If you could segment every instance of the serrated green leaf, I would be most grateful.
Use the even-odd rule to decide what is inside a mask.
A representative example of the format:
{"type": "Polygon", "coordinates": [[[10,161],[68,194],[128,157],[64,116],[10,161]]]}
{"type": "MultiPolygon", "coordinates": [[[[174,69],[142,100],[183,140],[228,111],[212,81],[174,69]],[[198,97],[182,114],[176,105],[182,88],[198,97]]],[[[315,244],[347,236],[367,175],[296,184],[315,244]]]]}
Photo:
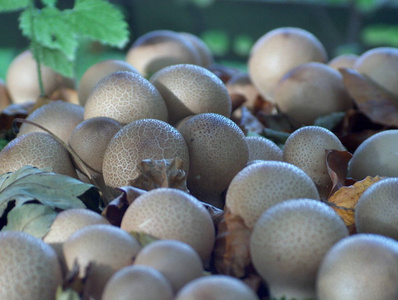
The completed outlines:
{"type": "Polygon", "coordinates": [[[35,39],[36,43],[40,44],[40,46],[55,50],[59,50],[66,56],[68,60],[75,60],[76,50],[78,46],[78,42],[72,28],[74,27],[70,23],[70,19],[68,16],[68,12],[60,10],[54,7],[46,7],[40,10],[25,10],[20,17],[20,29],[22,30],[22,34],[32,40],[35,39]],[[32,33],[32,17],[34,20],[34,33],[32,33]]]}
{"type": "Polygon", "coordinates": [[[104,44],[121,48],[125,46],[128,41],[129,35],[127,23],[123,20],[123,14],[109,2],[102,0],[76,0],[73,11],[70,15],[73,21],[74,32],[82,36],[88,37],[92,39],[97,40],[104,44]]]}
{"type": "Polygon", "coordinates": [[[1,0],[0,3],[0,12],[3,12],[19,10],[23,9],[27,7],[29,3],[29,0],[1,0]]]}
{"type": "Polygon", "coordinates": [[[57,4],[58,1],[56,0],[41,0],[42,4],[46,6],[53,7],[57,4]]]}
{"type": "Polygon", "coordinates": [[[56,296],[55,300],[81,300],[81,298],[78,293],[78,292],[70,288],[67,288],[64,290],[61,285],[57,287],[56,296]]]}
{"type": "Polygon", "coordinates": [[[50,49],[43,46],[37,45],[37,51],[40,58],[41,63],[51,68],[55,71],[67,77],[74,77],[74,64],[73,60],[68,59],[64,53],[59,50],[55,49],[50,49]]]}
{"type": "Polygon", "coordinates": [[[84,183],[71,177],[41,170],[30,166],[26,166],[12,173],[4,174],[0,176],[0,216],[2,216],[10,201],[15,201],[15,208],[25,204],[27,202],[36,201],[53,209],[58,209],[63,210],[73,208],[84,208],[88,207],[78,198],[90,189],[95,188],[93,185],[84,183]]]}
{"type": "Polygon", "coordinates": [[[48,206],[43,205],[41,204],[29,203],[18,207],[13,208],[7,215],[7,225],[2,228],[2,231],[22,231],[30,234],[38,238],[43,238],[49,231],[50,227],[58,213],[48,206]]]}

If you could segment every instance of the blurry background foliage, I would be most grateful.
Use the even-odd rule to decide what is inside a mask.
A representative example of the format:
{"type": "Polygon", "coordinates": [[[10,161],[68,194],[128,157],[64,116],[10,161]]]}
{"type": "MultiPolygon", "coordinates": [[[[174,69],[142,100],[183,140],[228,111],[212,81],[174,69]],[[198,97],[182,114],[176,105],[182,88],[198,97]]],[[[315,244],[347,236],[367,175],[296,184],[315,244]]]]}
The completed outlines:
{"type": "MultiPolygon", "coordinates": [[[[297,26],[312,32],[324,45],[328,52],[330,58],[343,53],[351,53],[360,54],[370,48],[382,46],[398,47],[398,0],[111,0],[124,14],[130,28],[130,41],[125,49],[117,50],[87,41],[79,50],[76,73],[78,79],[88,67],[98,61],[110,58],[123,59],[128,48],[140,35],[152,30],[165,29],[190,32],[199,36],[209,45],[219,63],[245,69],[250,49],[256,40],[271,29],[283,26],[297,26]]],[[[0,22],[0,78],[4,79],[10,61],[27,47],[28,43],[18,28],[18,13],[6,13],[1,15],[0,22]]],[[[74,2],[70,0],[59,0],[57,5],[64,8],[74,2]]]]}

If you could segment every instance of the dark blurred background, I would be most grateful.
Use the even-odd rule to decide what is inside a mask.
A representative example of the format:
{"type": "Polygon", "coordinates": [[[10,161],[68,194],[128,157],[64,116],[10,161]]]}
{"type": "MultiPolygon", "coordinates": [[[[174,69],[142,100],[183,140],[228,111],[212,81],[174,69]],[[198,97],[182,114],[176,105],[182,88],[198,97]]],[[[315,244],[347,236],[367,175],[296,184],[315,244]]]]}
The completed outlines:
{"type": "MultiPolygon", "coordinates": [[[[130,27],[130,41],[126,48],[120,50],[108,48],[94,43],[87,45],[81,49],[83,59],[78,76],[89,65],[100,59],[112,57],[123,59],[128,47],[140,36],[146,32],[158,29],[166,29],[193,33],[202,38],[212,50],[217,62],[235,66],[244,69],[251,47],[256,40],[271,29],[283,26],[293,26],[305,29],[313,33],[324,45],[328,52],[330,58],[343,53],[352,53],[359,54],[370,48],[381,46],[389,46],[398,47],[398,0],[308,0],[304,1],[286,0],[113,0],[112,2],[122,10],[130,27]]],[[[27,41],[22,35],[18,27],[18,19],[19,13],[2,13],[0,20],[0,78],[4,78],[10,60],[28,46],[27,41]]],[[[72,0],[59,0],[59,7],[71,5],[72,0]]]]}

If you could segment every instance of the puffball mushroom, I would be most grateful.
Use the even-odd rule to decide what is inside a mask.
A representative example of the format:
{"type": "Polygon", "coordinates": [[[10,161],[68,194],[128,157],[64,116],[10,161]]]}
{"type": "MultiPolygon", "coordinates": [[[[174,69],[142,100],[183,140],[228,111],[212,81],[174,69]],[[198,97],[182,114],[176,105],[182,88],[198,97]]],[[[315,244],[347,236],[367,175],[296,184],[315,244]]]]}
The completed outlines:
{"type": "Polygon", "coordinates": [[[161,272],[170,283],[173,289],[174,293],[177,293],[184,285],[193,280],[202,276],[204,271],[203,267],[203,263],[197,252],[189,244],[176,240],[157,240],[145,246],[137,255],[134,262],[135,265],[144,265],[155,269],[161,272]]]}
{"type": "Polygon", "coordinates": [[[271,140],[261,136],[247,136],[246,139],[249,151],[249,155],[248,162],[256,160],[268,160],[283,161],[283,150],[272,141],[271,140]]]}
{"type": "Polygon", "coordinates": [[[398,177],[398,146],[396,142],[398,135],[398,129],[391,129],[382,131],[371,136],[361,143],[358,148],[354,151],[353,156],[350,161],[348,167],[348,175],[357,180],[361,180],[369,176],[377,176],[398,177]]]}
{"type": "Polygon", "coordinates": [[[391,300],[398,299],[398,242],[390,238],[374,234],[358,234],[344,238],[338,242],[327,252],[322,261],[318,272],[316,288],[318,300],[339,300],[343,299],[358,300],[372,300],[376,299],[391,300]]]}
{"type": "Polygon", "coordinates": [[[182,135],[173,127],[167,123],[159,120],[151,119],[142,119],[130,123],[118,131],[109,142],[104,155],[102,168],[105,184],[111,187],[118,187],[130,185],[132,181],[140,175],[139,166],[142,160],[147,159],[153,159],[155,160],[180,158],[183,162],[183,169],[187,175],[189,172],[189,152],[185,141],[182,135]]]}
{"type": "MultiPolygon", "coordinates": [[[[13,103],[23,103],[36,100],[41,94],[38,77],[37,64],[33,57],[31,50],[25,50],[13,59],[7,71],[6,78],[6,84],[13,103]]],[[[58,87],[62,86],[62,83],[65,79],[47,66],[41,65],[41,73],[45,95],[50,96],[58,87]]]]}
{"type": "Polygon", "coordinates": [[[261,161],[250,165],[241,170],[233,179],[228,188],[226,195],[226,205],[234,215],[238,215],[242,217],[246,225],[250,228],[252,228],[262,213],[274,205],[288,199],[301,198],[319,199],[319,193],[312,179],[303,171],[294,165],[279,161],[261,161]]]}
{"type": "Polygon", "coordinates": [[[398,201],[397,197],[398,193],[398,177],[384,179],[372,185],[360,196],[355,209],[355,225],[358,233],[373,233],[383,235],[398,240],[398,201]]]}
{"type": "Polygon", "coordinates": [[[73,267],[76,262],[79,267],[79,277],[83,278],[87,276],[85,283],[86,298],[91,297],[95,300],[100,300],[104,287],[113,274],[122,268],[132,264],[135,257],[141,248],[140,244],[134,237],[118,227],[112,225],[102,224],[97,224],[84,227],[74,232],[63,244],[63,252],[69,272],[73,267]]]}
{"type": "Polygon", "coordinates": [[[300,64],[314,61],[319,62],[327,62],[327,54],[325,49],[321,42],[311,33],[303,29],[294,27],[279,27],[268,32],[258,39],[253,46],[250,55],[248,63],[248,70],[252,81],[264,98],[273,102],[275,86],[285,73],[300,64]]]}
{"type": "Polygon", "coordinates": [[[57,288],[62,282],[62,278],[61,269],[55,251],[40,239],[24,232],[16,231],[6,231],[0,233],[0,299],[5,300],[54,300],[57,288]]]}
{"type": "Polygon", "coordinates": [[[300,300],[307,299],[315,299],[315,288],[317,271],[322,260],[329,249],[338,241],[348,236],[348,230],[343,221],[333,209],[322,202],[310,199],[293,199],[276,204],[264,212],[254,226],[250,240],[250,253],[253,265],[268,286],[272,299],[296,299],[300,300]]]}
{"type": "Polygon", "coordinates": [[[218,207],[223,207],[223,203],[221,195],[227,188],[232,179],[240,170],[244,168],[248,160],[249,152],[244,133],[234,122],[227,118],[218,114],[212,113],[205,113],[193,116],[181,124],[178,128],[185,140],[189,151],[190,170],[187,181],[188,188],[193,195],[203,201],[218,207]]]}
{"type": "Polygon", "coordinates": [[[69,137],[69,145],[90,168],[99,173],[102,173],[102,166],[104,154],[109,143],[112,138],[123,126],[116,120],[106,117],[94,117],[83,121],[76,126],[69,137]]]}
{"type": "Polygon", "coordinates": [[[91,210],[82,208],[74,208],[72,209],[68,209],[58,213],[56,217],[51,225],[48,233],[43,237],[43,241],[53,247],[56,252],[59,259],[61,263],[61,267],[66,271],[66,263],[63,254],[62,244],[75,232],[80,229],[87,226],[97,224],[109,224],[109,221],[99,214],[91,210]]]}
{"type": "Polygon", "coordinates": [[[162,96],[167,106],[169,118],[169,123],[174,124],[180,120],[188,116],[203,113],[217,113],[226,117],[230,117],[232,106],[230,96],[223,82],[213,73],[203,67],[190,64],[179,64],[163,68],[157,72],[151,77],[150,81],[158,90],[162,96]]]}
{"type": "Polygon", "coordinates": [[[212,276],[207,276],[196,279],[184,286],[176,296],[175,300],[222,300],[226,299],[231,300],[259,300],[258,296],[254,292],[247,284],[240,280],[231,276],[223,275],[210,275],[212,276]]]}
{"type": "Polygon", "coordinates": [[[24,166],[29,165],[39,168],[50,168],[53,172],[77,178],[76,171],[68,152],[54,137],[47,133],[43,132],[31,132],[17,137],[10,141],[0,152],[0,174],[8,172],[13,172],[24,166]]]}
{"type": "Polygon", "coordinates": [[[315,183],[318,189],[321,199],[327,199],[328,196],[332,187],[332,182],[327,169],[325,149],[333,150],[345,151],[345,148],[335,134],[329,130],[325,128],[317,126],[304,126],[294,131],[286,140],[283,153],[284,157],[284,161],[296,165],[309,175],[315,183]]]}
{"type": "Polygon", "coordinates": [[[348,68],[353,69],[356,62],[359,56],[354,54],[342,54],[337,56],[332,59],[327,63],[329,67],[331,67],[336,70],[338,71],[341,68],[348,68]]]}
{"type": "Polygon", "coordinates": [[[137,69],[140,74],[147,78],[148,78],[154,73],[167,66],[178,64],[193,64],[198,65],[202,62],[200,56],[194,45],[186,38],[180,34],[170,30],[154,30],[140,36],[131,46],[128,50],[126,57],[126,61],[137,69]]]}
{"type": "Polygon", "coordinates": [[[140,75],[136,73],[125,71],[117,71],[105,77],[99,81],[89,95],[84,110],[84,119],[102,116],[112,118],[124,125],[136,120],[147,118],[157,119],[167,121],[168,116],[166,104],[157,89],[147,80],[140,75]]]}
{"type": "Polygon", "coordinates": [[[199,37],[198,36],[191,33],[185,32],[179,32],[179,34],[183,36],[185,38],[190,42],[191,42],[194,47],[197,51],[199,55],[200,61],[199,65],[203,67],[207,67],[214,63],[214,59],[213,55],[207,44],[199,37]]]}
{"type": "Polygon", "coordinates": [[[398,79],[398,48],[388,47],[378,47],[369,50],[360,55],[355,64],[354,69],[358,71],[358,72],[367,76],[388,91],[398,97],[398,87],[397,83],[398,79]]]}
{"type": "Polygon", "coordinates": [[[116,272],[109,280],[105,287],[103,295],[101,299],[104,300],[151,300],[172,300],[174,295],[170,284],[164,276],[156,269],[146,266],[131,265],[123,268],[116,272]]]}
{"type": "Polygon", "coordinates": [[[98,82],[103,78],[112,73],[119,71],[128,71],[138,73],[138,71],[131,65],[125,61],[116,59],[110,59],[101,61],[91,66],[85,71],[80,80],[78,88],[78,97],[80,105],[85,106],[88,96],[98,82]]]}
{"type": "MultiPolygon", "coordinates": [[[[84,109],[81,105],[74,104],[59,100],[56,100],[44,105],[30,113],[26,119],[27,120],[38,124],[52,132],[55,135],[66,143],[68,143],[70,135],[76,126],[84,120],[84,109]]],[[[19,131],[18,136],[31,132],[44,132],[43,130],[36,126],[26,123],[22,123],[19,131]]]]}
{"type": "Polygon", "coordinates": [[[149,191],[140,196],[129,206],[122,219],[121,228],[128,232],[140,232],[148,234],[160,239],[177,240],[186,243],[196,250],[202,260],[208,259],[213,249],[215,238],[215,229],[210,215],[202,203],[193,196],[183,191],[171,188],[160,188],[149,191]]]}
{"type": "Polygon", "coordinates": [[[295,67],[286,73],[278,82],[274,90],[274,101],[280,111],[286,114],[301,124],[308,125],[312,125],[317,118],[323,116],[336,112],[344,112],[353,106],[353,102],[348,93],[343,82],[343,76],[337,71],[323,63],[315,62],[308,62],[295,67]]]}

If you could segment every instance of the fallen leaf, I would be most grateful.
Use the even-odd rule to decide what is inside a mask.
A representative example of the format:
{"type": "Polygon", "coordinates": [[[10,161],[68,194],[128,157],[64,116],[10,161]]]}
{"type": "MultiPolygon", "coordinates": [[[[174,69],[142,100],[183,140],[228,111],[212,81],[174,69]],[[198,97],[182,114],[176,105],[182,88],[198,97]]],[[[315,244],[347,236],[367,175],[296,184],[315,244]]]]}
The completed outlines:
{"type": "Polygon", "coordinates": [[[246,269],[251,265],[251,261],[249,247],[249,242],[251,233],[251,229],[248,228],[241,217],[231,213],[229,209],[226,209],[223,217],[218,226],[217,234],[215,244],[212,255],[212,265],[215,269],[217,273],[228,275],[238,278],[243,278],[246,274],[246,269]]]}
{"type": "Polygon", "coordinates": [[[99,211],[99,204],[100,198],[97,188],[93,185],[84,183],[74,178],[39,169],[31,166],[24,166],[16,171],[0,175],[0,215],[3,222],[7,219],[7,215],[10,211],[25,204],[33,202],[47,206],[54,210],[63,210],[73,208],[91,208],[92,210],[99,211]],[[89,192],[89,197],[83,196],[89,192]]]}
{"type": "Polygon", "coordinates": [[[186,184],[186,175],[183,169],[183,161],[178,158],[174,159],[164,159],[158,160],[148,159],[142,160],[140,165],[138,167],[140,174],[137,178],[130,183],[130,185],[138,188],[147,191],[158,188],[174,188],[182,190],[188,192],[186,184]]]}
{"type": "Polygon", "coordinates": [[[342,187],[333,194],[326,203],[332,207],[339,215],[343,219],[345,224],[348,228],[351,234],[355,233],[355,209],[358,201],[363,192],[373,184],[383,179],[384,178],[379,176],[373,177],[368,176],[364,179],[353,184],[354,185],[346,186],[342,187]]]}
{"type": "Polygon", "coordinates": [[[265,127],[250,111],[249,109],[243,106],[241,108],[241,116],[240,120],[239,125],[245,133],[250,132],[261,134],[265,127]]]}
{"type": "Polygon", "coordinates": [[[348,164],[351,158],[352,158],[352,154],[347,151],[329,150],[325,150],[326,156],[326,162],[328,173],[332,181],[332,188],[330,192],[329,197],[335,193],[339,189],[345,185],[347,177],[348,164]]]}
{"type": "Polygon", "coordinates": [[[363,75],[353,69],[341,68],[339,70],[343,76],[344,83],[347,90],[350,95],[354,100],[359,110],[372,120],[373,122],[387,126],[391,126],[398,127],[398,97],[392,94],[365,75],[363,75]]]}
{"type": "Polygon", "coordinates": [[[335,129],[338,124],[342,122],[346,114],[346,112],[334,112],[327,115],[318,117],[314,122],[313,126],[318,126],[323,127],[331,131],[335,129]]]}
{"type": "Polygon", "coordinates": [[[130,232],[131,235],[138,241],[142,248],[149,244],[158,240],[160,239],[152,235],[142,232],[130,232]]]}
{"type": "Polygon", "coordinates": [[[121,191],[121,194],[113,200],[106,206],[102,212],[102,214],[111,224],[116,226],[120,226],[123,217],[129,205],[138,197],[143,194],[147,192],[147,191],[135,187],[129,186],[128,186],[118,188],[119,191],[121,191]]]}
{"type": "Polygon", "coordinates": [[[48,233],[53,222],[57,215],[57,212],[48,206],[43,205],[34,203],[29,203],[16,207],[9,212],[7,216],[7,225],[2,228],[2,231],[20,231],[25,232],[38,238],[42,238],[48,233]]]}
{"type": "Polygon", "coordinates": [[[230,95],[230,96],[232,104],[232,112],[239,108],[247,101],[245,96],[241,94],[235,93],[233,94],[230,95]]]}

